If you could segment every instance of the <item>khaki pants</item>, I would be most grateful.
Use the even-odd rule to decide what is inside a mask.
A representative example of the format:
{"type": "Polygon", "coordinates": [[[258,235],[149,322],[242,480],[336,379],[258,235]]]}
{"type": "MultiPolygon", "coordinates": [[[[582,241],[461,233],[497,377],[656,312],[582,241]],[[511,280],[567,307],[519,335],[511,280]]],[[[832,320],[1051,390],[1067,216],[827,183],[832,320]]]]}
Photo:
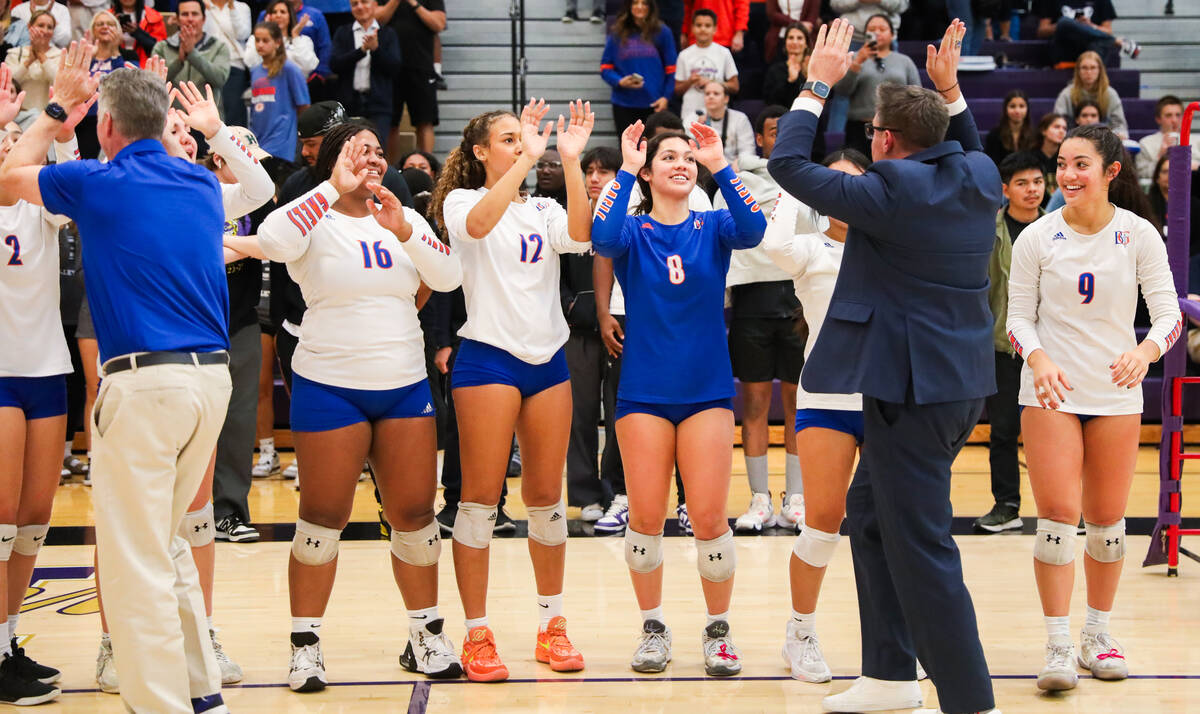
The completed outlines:
{"type": "Polygon", "coordinates": [[[93,410],[93,489],[100,582],[124,702],[134,713],[193,713],[192,699],[220,693],[220,675],[211,644],[198,576],[187,542],[176,533],[201,483],[224,419],[232,387],[227,366],[159,365],[122,371],[104,378],[93,410]]]}

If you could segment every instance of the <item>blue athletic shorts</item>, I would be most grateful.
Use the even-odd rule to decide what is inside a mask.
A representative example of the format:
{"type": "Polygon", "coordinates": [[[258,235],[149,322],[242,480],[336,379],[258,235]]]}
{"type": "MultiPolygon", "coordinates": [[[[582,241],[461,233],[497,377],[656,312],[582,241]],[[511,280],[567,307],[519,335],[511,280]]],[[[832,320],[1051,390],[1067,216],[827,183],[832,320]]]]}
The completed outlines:
{"type": "MultiPolygon", "coordinates": [[[[1078,419],[1081,425],[1085,424],[1089,421],[1100,415],[1089,415],[1075,414],[1068,412],[1061,412],[1059,413],[1070,414],[1078,419]]],[[[1019,414],[1023,412],[1026,407],[1025,405],[1019,405],[1019,414]]],[[[1040,406],[1035,408],[1041,408],[1040,406]]]]}
{"type": "Polygon", "coordinates": [[[664,419],[677,426],[682,422],[700,412],[717,408],[733,410],[732,398],[721,399],[702,402],[678,404],[652,403],[634,401],[618,398],[615,407],[615,418],[619,419],[629,414],[636,413],[644,413],[664,419]]]}
{"type": "Polygon", "coordinates": [[[797,410],[795,421],[795,429],[797,433],[806,428],[815,427],[837,431],[854,436],[858,444],[862,444],[864,439],[864,423],[862,411],[802,408],[797,410]]]}
{"type": "Polygon", "coordinates": [[[59,416],[67,413],[67,397],[66,374],[41,377],[0,377],[0,407],[16,407],[23,411],[27,420],[59,416]]]}
{"type": "Polygon", "coordinates": [[[548,363],[537,365],[530,364],[497,347],[473,340],[463,339],[459,347],[451,377],[451,388],[502,384],[517,388],[524,399],[570,379],[564,348],[560,348],[548,363]]]}
{"type": "Polygon", "coordinates": [[[431,417],[435,415],[430,388],[427,379],[401,388],[381,390],[362,390],[325,385],[305,378],[294,372],[291,397],[290,424],[292,432],[306,432],[327,431],[362,422],[372,423],[384,419],[431,417]]]}

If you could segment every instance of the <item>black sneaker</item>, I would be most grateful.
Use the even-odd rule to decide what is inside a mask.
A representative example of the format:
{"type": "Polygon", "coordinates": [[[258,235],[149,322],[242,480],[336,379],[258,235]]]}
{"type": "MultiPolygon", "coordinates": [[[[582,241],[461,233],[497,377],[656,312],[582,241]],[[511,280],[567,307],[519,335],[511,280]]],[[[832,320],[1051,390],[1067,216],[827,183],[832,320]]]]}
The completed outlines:
{"type": "Polygon", "coordinates": [[[436,514],[435,518],[443,535],[452,535],[455,521],[457,514],[457,506],[446,505],[436,514]]]}
{"type": "Polygon", "coordinates": [[[994,533],[1010,530],[1019,530],[1023,529],[1023,523],[1019,516],[1017,507],[1006,504],[996,504],[987,514],[974,521],[974,527],[979,530],[994,533]]]}
{"type": "Polygon", "coordinates": [[[437,90],[444,91],[448,90],[448,84],[446,80],[443,75],[439,72],[435,71],[434,73],[435,85],[437,90]]]}
{"type": "Polygon", "coordinates": [[[590,18],[590,22],[594,24],[600,24],[606,22],[606,13],[602,10],[597,10],[593,12],[590,18]]]}
{"type": "Polygon", "coordinates": [[[572,10],[564,13],[561,19],[563,23],[569,24],[581,20],[576,11],[572,10]]]}
{"type": "Polygon", "coordinates": [[[516,522],[507,515],[502,507],[498,507],[496,521],[493,530],[496,533],[512,533],[516,532],[516,522]]]}
{"type": "Polygon", "coordinates": [[[59,688],[25,677],[18,672],[15,659],[11,656],[5,656],[0,665],[0,703],[22,706],[30,706],[40,704],[57,698],[62,692],[59,688]]]}
{"type": "Polygon", "coordinates": [[[257,542],[261,536],[258,531],[245,523],[236,515],[230,515],[220,520],[216,525],[215,539],[233,542],[257,542]]]}
{"type": "Polygon", "coordinates": [[[53,684],[61,678],[61,671],[38,663],[27,656],[22,648],[18,646],[16,637],[11,638],[12,666],[19,675],[28,679],[33,679],[45,684],[53,684]]]}
{"type": "Polygon", "coordinates": [[[506,478],[514,478],[522,475],[522,459],[519,447],[514,443],[510,453],[510,459],[506,473],[506,478]]]}

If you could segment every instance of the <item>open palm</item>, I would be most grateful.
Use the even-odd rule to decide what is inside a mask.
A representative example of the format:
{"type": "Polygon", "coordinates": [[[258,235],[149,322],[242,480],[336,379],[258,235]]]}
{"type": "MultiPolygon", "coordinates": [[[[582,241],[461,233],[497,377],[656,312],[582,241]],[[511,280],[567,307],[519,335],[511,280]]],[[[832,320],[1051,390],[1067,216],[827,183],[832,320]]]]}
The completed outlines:
{"type": "Polygon", "coordinates": [[[540,123],[549,110],[543,98],[536,100],[531,99],[521,112],[522,144],[522,153],[528,155],[535,160],[540,158],[545,152],[549,143],[549,137],[554,128],[552,123],[547,123],[543,130],[540,123]]]}
{"type": "Polygon", "coordinates": [[[576,160],[582,155],[594,125],[595,118],[589,103],[577,100],[569,104],[570,114],[569,121],[565,121],[561,114],[558,119],[556,145],[562,159],[567,160],[576,160]]]}
{"type": "Polygon", "coordinates": [[[697,122],[692,124],[691,128],[694,139],[693,143],[693,153],[697,161],[714,173],[723,168],[728,163],[725,159],[723,145],[719,136],[711,127],[697,122]]]}

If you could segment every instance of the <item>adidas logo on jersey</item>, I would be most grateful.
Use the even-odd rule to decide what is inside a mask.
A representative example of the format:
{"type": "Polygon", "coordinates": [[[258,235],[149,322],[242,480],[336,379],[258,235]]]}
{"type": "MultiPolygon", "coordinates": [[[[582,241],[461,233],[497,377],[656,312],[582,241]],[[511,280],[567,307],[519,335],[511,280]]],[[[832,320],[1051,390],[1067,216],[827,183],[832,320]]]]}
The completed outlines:
{"type": "Polygon", "coordinates": [[[1066,240],[1066,236],[1060,231],[1053,236],[1052,241],[1066,240]]]}
{"type": "Polygon", "coordinates": [[[421,414],[429,414],[434,412],[433,408],[431,403],[427,402],[421,414]]]}

